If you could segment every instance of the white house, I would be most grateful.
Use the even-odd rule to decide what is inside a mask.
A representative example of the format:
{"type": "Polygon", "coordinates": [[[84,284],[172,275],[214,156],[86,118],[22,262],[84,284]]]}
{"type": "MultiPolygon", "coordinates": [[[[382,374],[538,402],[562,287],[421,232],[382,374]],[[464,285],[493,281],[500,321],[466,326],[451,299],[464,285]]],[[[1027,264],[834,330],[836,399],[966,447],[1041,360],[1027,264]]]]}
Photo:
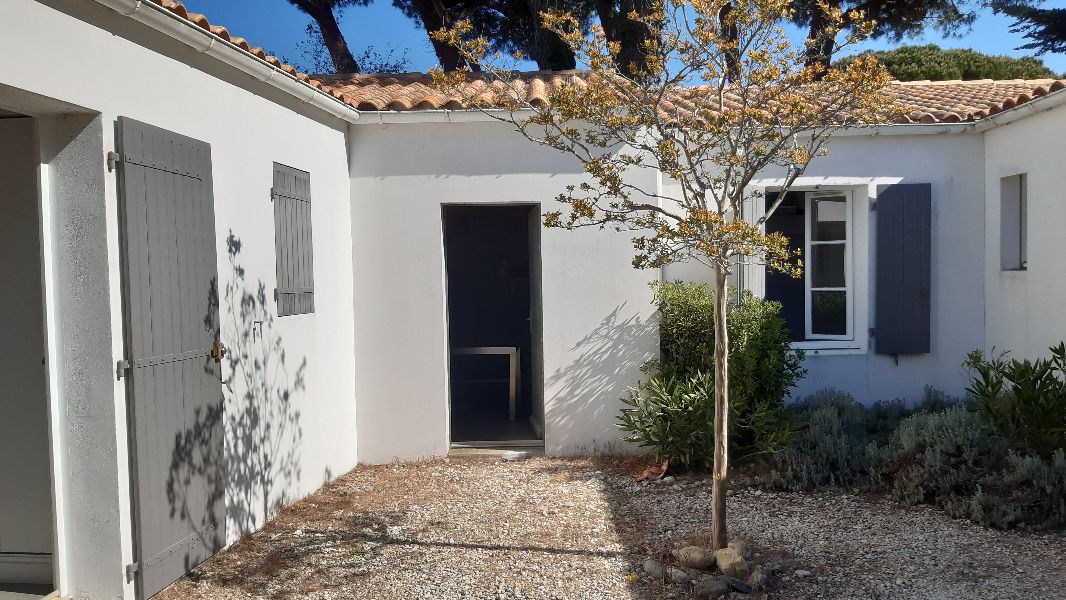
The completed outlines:
{"type": "MultiPolygon", "coordinates": [[[[579,166],[432,90],[422,75],[309,78],[170,0],[5,0],[0,38],[0,202],[0,266],[6,283],[0,329],[4,391],[0,393],[0,587],[82,598],[147,598],[279,509],[360,463],[445,455],[453,444],[542,444],[549,454],[626,451],[615,426],[619,397],[658,347],[648,280],[705,277],[685,264],[657,272],[633,270],[628,239],[609,232],[541,229],[539,216],[563,185],[583,179],[579,166]]],[[[771,224],[827,257],[810,277],[787,284],[750,266],[741,272],[740,285],[781,301],[810,373],[798,395],[831,385],[864,400],[918,397],[926,384],[958,394],[965,380],[959,364],[969,349],[995,347],[1034,357],[1066,336],[1066,267],[1062,263],[1066,178],[1066,83],[1050,81],[903,83],[892,87],[914,122],[849,130],[834,141],[831,155],[813,164],[771,224]]],[[[542,94],[568,74],[531,74],[530,94],[542,94]]],[[[755,184],[772,194],[781,174],[768,173],[755,184]]],[[[647,173],[649,184],[670,186],[658,173],[647,173]]]]}

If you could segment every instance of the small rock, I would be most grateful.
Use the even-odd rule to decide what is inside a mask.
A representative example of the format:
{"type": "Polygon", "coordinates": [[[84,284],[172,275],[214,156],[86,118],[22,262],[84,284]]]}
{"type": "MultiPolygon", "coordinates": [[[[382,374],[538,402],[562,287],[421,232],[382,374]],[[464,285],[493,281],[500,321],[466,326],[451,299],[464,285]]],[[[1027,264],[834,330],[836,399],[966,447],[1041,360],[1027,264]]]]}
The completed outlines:
{"type": "Polygon", "coordinates": [[[775,577],[770,570],[764,567],[758,566],[752,569],[746,581],[754,590],[759,591],[775,588],[775,577]]]}
{"type": "Polygon", "coordinates": [[[668,476],[663,478],[655,481],[661,485],[672,485],[677,479],[673,476],[668,476]]]}
{"type": "Polygon", "coordinates": [[[739,555],[746,560],[751,558],[752,555],[750,546],[746,540],[736,540],[729,543],[728,547],[734,550],[739,555]]]}
{"type": "Polygon", "coordinates": [[[674,549],[673,554],[682,565],[689,568],[700,570],[707,570],[713,567],[715,563],[715,555],[706,549],[695,546],[688,546],[675,551],[674,549]]]}
{"type": "Polygon", "coordinates": [[[508,451],[501,454],[500,460],[506,462],[512,462],[526,459],[529,456],[527,452],[521,451],[508,451]]]}
{"type": "Polygon", "coordinates": [[[691,581],[690,576],[684,571],[675,567],[671,567],[666,570],[667,579],[672,583],[682,585],[688,585],[691,581]]]}
{"type": "Polygon", "coordinates": [[[748,574],[748,566],[746,561],[735,549],[727,547],[717,550],[714,554],[717,565],[722,574],[740,579],[746,578],[748,574]]]}
{"type": "Polygon", "coordinates": [[[665,572],[665,567],[659,562],[650,558],[643,561],[643,568],[645,572],[649,577],[657,579],[663,579],[665,572]]]}
{"type": "Polygon", "coordinates": [[[808,577],[812,576],[812,572],[811,572],[807,570],[796,570],[795,573],[796,577],[801,578],[808,578],[808,577]]]}
{"type": "Polygon", "coordinates": [[[699,598],[715,599],[723,596],[727,594],[731,591],[732,587],[728,581],[721,577],[708,576],[700,579],[695,583],[694,588],[695,595],[699,598]]]}

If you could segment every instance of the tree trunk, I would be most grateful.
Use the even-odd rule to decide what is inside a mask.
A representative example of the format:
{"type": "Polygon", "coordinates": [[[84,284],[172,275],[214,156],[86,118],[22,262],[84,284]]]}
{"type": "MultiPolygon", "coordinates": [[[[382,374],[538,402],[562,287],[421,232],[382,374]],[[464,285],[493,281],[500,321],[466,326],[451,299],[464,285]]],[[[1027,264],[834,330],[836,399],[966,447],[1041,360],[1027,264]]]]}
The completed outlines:
{"type": "Polygon", "coordinates": [[[541,12],[551,8],[557,8],[557,2],[550,0],[529,0],[528,4],[532,22],[533,38],[532,58],[537,64],[539,70],[553,71],[576,69],[576,57],[571,49],[558,34],[545,28],[542,23],[541,12]]]}
{"type": "Polygon", "coordinates": [[[811,68],[819,68],[819,72],[816,77],[820,80],[831,63],[835,42],[835,36],[827,33],[828,20],[824,12],[816,6],[812,10],[811,22],[806,42],[805,57],[805,66],[811,68]]]}
{"type": "MultiPolygon", "coordinates": [[[[442,13],[443,7],[433,0],[412,0],[412,5],[418,14],[423,27],[427,34],[445,28],[447,24],[442,13]]],[[[429,38],[442,69],[446,72],[450,72],[463,69],[467,66],[458,49],[448,44],[429,38]]]]}
{"type": "MultiPolygon", "coordinates": [[[[735,23],[730,22],[729,15],[733,9],[732,4],[725,4],[720,10],[718,15],[719,25],[723,35],[731,45],[738,42],[739,33],[735,23]]],[[[740,54],[739,49],[731,48],[725,52],[726,66],[726,77],[728,82],[737,82],[740,77],[740,54]]]]}
{"type": "Polygon", "coordinates": [[[727,546],[726,501],[728,466],[729,397],[728,388],[728,340],[727,317],[728,307],[727,272],[723,267],[717,267],[715,271],[714,314],[715,337],[714,344],[714,393],[715,405],[714,436],[715,440],[712,491],[712,524],[711,545],[713,551],[727,546]]]}
{"type": "Polygon", "coordinates": [[[634,20],[629,18],[630,13],[635,12],[639,15],[647,15],[651,9],[648,0],[622,0],[617,4],[612,0],[596,0],[596,10],[608,42],[618,42],[620,47],[617,59],[618,68],[624,75],[633,76],[645,67],[644,43],[653,33],[643,19],[634,20]]]}
{"type": "Polygon", "coordinates": [[[360,73],[359,67],[347,44],[331,7],[327,6],[315,10],[311,15],[317,23],[321,32],[325,46],[328,50],[337,73],[360,73]]]}

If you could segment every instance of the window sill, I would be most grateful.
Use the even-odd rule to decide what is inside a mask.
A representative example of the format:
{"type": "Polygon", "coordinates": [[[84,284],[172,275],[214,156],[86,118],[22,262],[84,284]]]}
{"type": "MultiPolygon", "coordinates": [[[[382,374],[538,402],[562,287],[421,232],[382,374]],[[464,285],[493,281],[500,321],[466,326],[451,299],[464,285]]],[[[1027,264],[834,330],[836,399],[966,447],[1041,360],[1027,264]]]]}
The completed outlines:
{"type": "Polygon", "coordinates": [[[867,349],[855,342],[850,340],[833,340],[829,341],[814,341],[796,342],[792,343],[792,348],[796,350],[802,350],[809,356],[816,355],[820,356],[829,355],[858,355],[867,353],[867,349]]]}

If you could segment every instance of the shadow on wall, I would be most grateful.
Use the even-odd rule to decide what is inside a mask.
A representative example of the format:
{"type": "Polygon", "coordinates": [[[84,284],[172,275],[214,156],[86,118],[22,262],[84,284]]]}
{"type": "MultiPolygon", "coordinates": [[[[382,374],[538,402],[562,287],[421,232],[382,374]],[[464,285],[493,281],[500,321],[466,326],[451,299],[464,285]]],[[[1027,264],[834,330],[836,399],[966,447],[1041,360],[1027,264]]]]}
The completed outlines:
{"type": "Polygon", "coordinates": [[[621,408],[620,400],[628,386],[636,385],[642,364],[656,357],[654,349],[657,338],[657,321],[642,318],[639,314],[626,315],[626,303],[617,306],[588,334],[569,349],[571,355],[577,355],[576,359],[546,378],[546,397],[550,408],[546,412],[546,431],[553,445],[567,454],[634,452],[633,448],[618,439],[620,432],[615,425],[617,413],[621,408]]]}
{"type": "MultiPolygon", "coordinates": [[[[285,491],[300,477],[301,415],[293,400],[305,390],[306,357],[293,369],[289,364],[281,337],[274,332],[274,316],[263,280],[251,285],[246,279],[246,271],[239,261],[243,243],[231,232],[226,241],[230,270],[223,294],[221,338],[229,348],[224,361],[223,402],[206,411],[198,411],[192,426],[176,437],[167,487],[172,516],[180,511],[184,518],[188,513],[188,496],[196,481],[204,481],[211,491],[207,501],[214,502],[224,496],[230,538],[252,531],[277,513],[288,501],[285,491]],[[210,437],[221,422],[224,426],[224,448],[220,457],[211,451],[210,437]]],[[[212,290],[214,304],[219,302],[217,283],[212,290]]],[[[211,361],[204,367],[214,373],[215,363],[211,361]]]]}

